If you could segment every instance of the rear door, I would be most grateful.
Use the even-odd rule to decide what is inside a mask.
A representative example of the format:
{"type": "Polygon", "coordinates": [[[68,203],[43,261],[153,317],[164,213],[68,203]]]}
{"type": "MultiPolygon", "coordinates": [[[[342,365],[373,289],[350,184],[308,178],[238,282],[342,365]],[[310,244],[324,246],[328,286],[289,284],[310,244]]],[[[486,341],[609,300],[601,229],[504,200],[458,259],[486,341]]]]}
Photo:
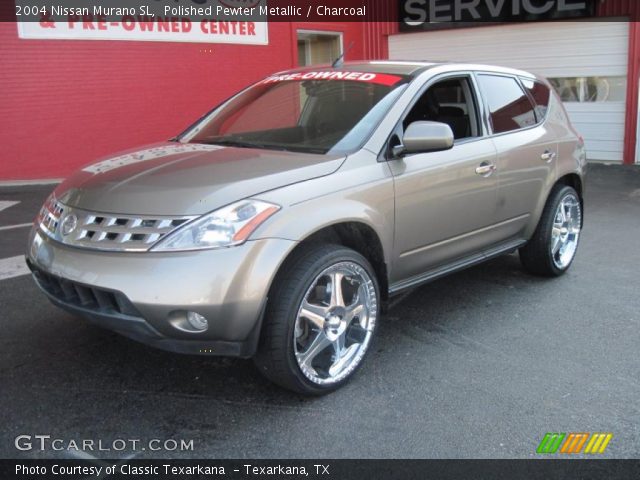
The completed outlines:
{"type": "Polygon", "coordinates": [[[548,185],[554,181],[556,160],[558,153],[556,135],[544,122],[549,99],[549,91],[546,85],[535,81],[508,75],[480,73],[476,76],[487,107],[488,122],[492,132],[492,139],[497,152],[497,188],[496,230],[502,240],[516,239],[520,237],[540,202],[540,198],[548,185]],[[534,106],[534,98],[538,99],[539,105],[534,106]]]}

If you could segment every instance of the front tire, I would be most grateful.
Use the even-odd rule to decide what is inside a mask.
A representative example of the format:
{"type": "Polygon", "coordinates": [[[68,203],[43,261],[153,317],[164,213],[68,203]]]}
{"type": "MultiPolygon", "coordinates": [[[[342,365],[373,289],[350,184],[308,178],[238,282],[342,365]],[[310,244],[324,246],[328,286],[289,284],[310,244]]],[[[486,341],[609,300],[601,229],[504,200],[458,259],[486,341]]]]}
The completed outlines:
{"type": "Polygon", "coordinates": [[[582,205],[578,193],[571,187],[563,185],[556,185],[549,196],[538,225],[531,240],[520,250],[520,259],[525,269],[531,273],[542,276],[555,277],[562,275],[569,269],[575,257],[577,251],[583,220],[582,205]]]}
{"type": "Polygon", "coordinates": [[[353,250],[337,245],[310,245],[295,254],[285,265],[277,276],[269,298],[260,343],[254,361],[260,372],[278,385],[296,392],[309,395],[321,395],[339,388],[351,378],[362,363],[371,343],[379,314],[379,287],[375,273],[369,262],[361,255],[353,250]]]}

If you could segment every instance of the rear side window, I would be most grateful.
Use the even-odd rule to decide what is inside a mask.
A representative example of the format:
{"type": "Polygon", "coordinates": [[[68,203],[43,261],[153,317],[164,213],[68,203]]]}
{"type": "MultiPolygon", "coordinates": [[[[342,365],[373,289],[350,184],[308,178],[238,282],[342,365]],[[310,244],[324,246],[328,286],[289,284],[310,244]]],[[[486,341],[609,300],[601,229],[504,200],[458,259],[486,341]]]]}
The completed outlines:
{"type": "Polygon", "coordinates": [[[537,107],[535,108],[538,121],[542,121],[546,116],[550,99],[550,90],[547,86],[540,82],[528,79],[521,79],[524,86],[535,102],[537,107]]]}
{"type": "Polygon", "coordinates": [[[487,102],[490,113],[490,119],[494,133],[503,133],[517,130],[537,124],[533,105],[515,78],[509,77],[483,74],[479,76],[479,82],[487,102]]]}

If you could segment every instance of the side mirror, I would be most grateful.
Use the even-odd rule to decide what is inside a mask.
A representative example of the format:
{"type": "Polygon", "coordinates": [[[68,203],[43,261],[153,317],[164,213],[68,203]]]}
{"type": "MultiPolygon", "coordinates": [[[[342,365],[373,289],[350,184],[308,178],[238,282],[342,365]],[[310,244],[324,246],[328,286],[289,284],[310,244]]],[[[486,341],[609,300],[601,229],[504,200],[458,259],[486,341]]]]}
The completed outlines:
{"type": "Polygon", "coordinates": [[[450,126],[444,123],[428,121],[417,121],[410,124],[405,131],[401,145],[393,146],[392,153],[396,158],[405,154],[420,153],[448,150],[452,148],[454,144],[454,135],[450,126]]]}

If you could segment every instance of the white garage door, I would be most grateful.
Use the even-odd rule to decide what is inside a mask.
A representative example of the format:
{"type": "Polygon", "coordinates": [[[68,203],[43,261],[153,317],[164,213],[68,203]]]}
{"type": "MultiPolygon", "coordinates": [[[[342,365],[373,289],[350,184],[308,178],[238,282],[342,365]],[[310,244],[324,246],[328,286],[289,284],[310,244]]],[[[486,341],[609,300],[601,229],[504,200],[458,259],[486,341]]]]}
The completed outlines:
{"type": "Polygon", "coordinates": [[[585,139],[591,160],[622,161],[624,140],[629,27],[627,22],[562,22],[558,23],[534,23],[446,30],[393,35],[389,37],[389,54],[391,59],[420,60],[440,60],[495,64],[523,69],[546,76],[558,89],[575,126],[585,139]]]}

